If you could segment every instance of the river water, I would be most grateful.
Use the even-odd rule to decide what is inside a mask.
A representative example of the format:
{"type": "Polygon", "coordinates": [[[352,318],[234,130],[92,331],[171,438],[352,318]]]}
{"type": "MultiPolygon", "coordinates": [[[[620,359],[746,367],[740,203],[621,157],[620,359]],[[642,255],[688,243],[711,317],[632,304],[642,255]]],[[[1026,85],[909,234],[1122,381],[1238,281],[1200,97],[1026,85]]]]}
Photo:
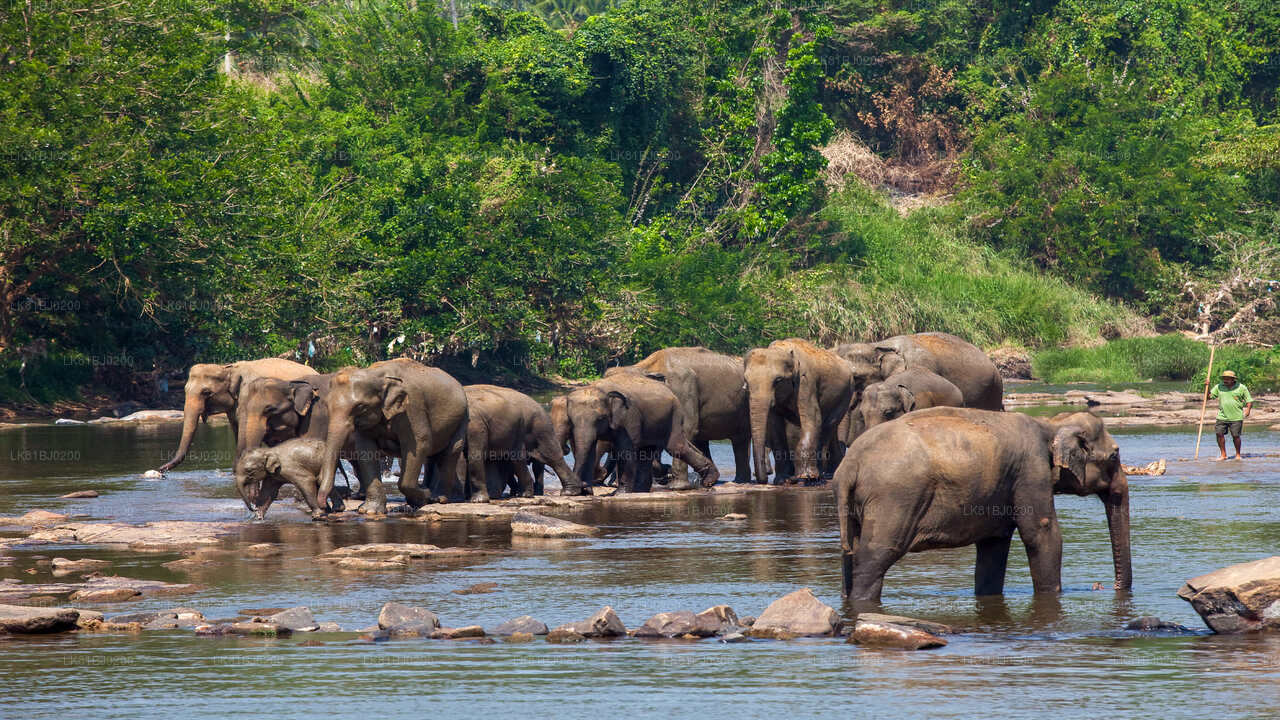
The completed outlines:
{"type": "MultiPolygon", "coordinates": [[[[1244,462],[1191,462],[1195,428],[1116,429],[1126,464],[1169,459],[1165,477],[1132,477],[1133,593],[1115,594],[1103,507],[1096,498],[1058,497],[1057,505],[1065,537],[1062,596],[1055,600],[1033,599],[1023,549],[1015,539],[1004,599],[979,601],[972,596],[973,548],[908,555],[888,573],[883,611],[945,622],[960,631],[944,649],[915,653],[869,650],[828,639],[742,643],[621,640],[572,646],[415,640],[370,644],[351,632],[270,640],[195,638],[190,630],[125,634],[80,634],[0,639],[0,718],[143,718],[257,716],[282,717],[364,713],[381,718],[440,716],[596,718],[606,714],[745,719],[787,716],[1078,717],[1274,717],[1280,714],[1280,636],[1215,637],[1176,592],[1186,579],[1223,566],[1275,554],[1280,546],[1280,432],[1250,428],[1244,462]],[[1196,629],[1190,634],[1145,634],[1122,630],[1127,621],[1148,614],[1196,629]]],[[[160,567],[179,553],[137,553],[71,546],[14,548],[0,575],[39,583],[53,580],[38,561],[51,556],[112,559],[114,575],[198,583],[204,588],[193,595],[101,607],[109,614],[186,605],[212,618],[233,616],[241,608],[310,606],[317,618],[353,630],[374,624],[380,605],[390,600],[432,608],[446,625],[492,625],[526,613],[556,627],[610,604],[630,628],[661,611],[729,604],[742,615],[757,615],[775,598],[804,586],[840,610],[838,535],[829,490],[803,489],[660,504],[595,505],[581,520],[604,530],[587,541],[513,541],[504,525],[480,521],[311,523],[287,501],[227,542],[283,542],[284,556],[237,560],[182,574],[160,567]],[[375,573],[345,573],[311,558],[332,547],[381,540],[500,549],[480,561],[375,573]],[[484,581],[500,583],[496,593],[460,596],[451,591],[484,581]],[[736,524],[715,519],[730,511],[750,517],[736,524]]],[[[0,515],[38,508],[113,520],[243,520],[246,514],[229,481],[230,434],[224,427],[202,427],[190,461],[163,481],[142,480],[138,473],[162,462],[177,444],[178,427],[45,426],[0,430],[0,515]],[[58,495],[87,487],[103,492],[96,500],[59,500],[58,495]]],[[[714,445],[714,460],[731,475],[733,464],[728,445],[714,445]]],[[[1216,455],[1209,436],[1201,456],[1216,455]]]]}

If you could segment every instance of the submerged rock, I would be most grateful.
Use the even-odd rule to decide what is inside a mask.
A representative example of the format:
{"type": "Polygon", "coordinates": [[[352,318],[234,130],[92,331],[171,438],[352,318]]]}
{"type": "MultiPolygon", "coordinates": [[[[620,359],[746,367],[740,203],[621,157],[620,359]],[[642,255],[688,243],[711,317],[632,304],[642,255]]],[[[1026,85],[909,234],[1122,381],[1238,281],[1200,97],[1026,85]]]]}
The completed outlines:
{"type": "Polygon", "coordinates": [[[1280,629],[1280,555],[1255,561],[1234,565],[1188,580],[1178,592],[1178,596],[1189,602],[1210,628],[1217,633],[1237,633],[1280,629]]]}
{"type": "Polygon", "coordinates": [[[135,550],[163,550],[204,545],[218,545],[221,537],[234,531],[237,525],[230,523],[188,521],[160,521],[136,525],[117,523],[60,523],[51,529],[39,531],[29,536],[28,541],[37,542],[86,544],[93,545],[126,545],[135,550]]]}
{"type": "Polygon", "coordinates": [[[265,618],[266,622],[275,624],[293,631],[302,632],[310,632],[319,630],[319,626],[308,607],[300,606],[270,615],[265,618]]]}
{"type": "Polygon", "coordinates": [[[526,632],[513,632],[505,638],[505,641],[511,643],[520,643],[531,642],[535,639],[534,634],[526,632]]]}
{"type": "Polygon", "coordinates": [[[52,574],[57,577],[75,574],[83,574],[100,570],[112,566],[109,561],[85,558],[77,560],[71,560],[66,558],[56,557],[52,561],[53,569],[52,574]]]}
{"type": "Polygon", "coordinates": [[[737,521],[746,520],[748,516],[746,514],[738,513],[728,513],[720,518],[721,520],[728,521],[737,521]]]}
{"type": "Polygon", "coordinates": [[[531,635],[545,635],[549,632],[546,624],[539,621],[528,615],[523,615],[498,625],[494,630],[493,634],[502,636],[503,635],[527,634],[531,635]]]}
{"type": "Polygon", "coordinates": [[[872,647],[889,647],[910,650],[917,650],[941,647],[947,644],[946,640],[918,628],[894,623],[858,619],[848,642],[872,647]]]}
{"type": "Polygon", "coordinates": [[[434,639],[460,639],[484,637],[485,633],[482,627],[478,625],[472,625],[459,628],[447,628],[441,627],[432,632],[429,636],[434,639]]]}
{"type": "Polygon", "coordinates": [[[384,630],[399,626],[427,625],[432,630],[440,627],[439,617],[433,612],[422,608],[413,607],[394,602],[388,602],[381,609],[378,618],[378,627],[384,630]]]}
{"type": "Polygon", "coordinates": [[[110,587],[112,588],[90,589],[78,590],[70,595],[69,600],[93,603],[111,603],[131,600],[141,596],[142,592],[136,588],[128,587],[110,587]]]}
{"type": "Polygon", "coordinates": [[[755,621],[749,634],[755,637],[786,639],[801,636],[827,636],[835,634],[839,627],[840,619],[835,610],[818,600],[809,588],[802,588],[774,601],[755,621]]]}
{"type": "Polygon", "coordinates": [[[10,605],[0,605],[0,632],[16,634],[39,634],[60,632],[75,629],[80,615],[79,611],[71,608],[49,607],[37,607],[10,605]]]}
{"type": "Polygon", "coordinates": [[[95,490],[81,490],[68,493],[59,497],[62,499],[83,499],[98,498],[101,494],[95,490]]]}
{"type": "Polygon", "coordinates": [[[0,517],[0,525],[8,525],[38,528],[55,526],[67,520],[69,516],[41,509],[36,509],[28,512],[21,516],[13,517],[0,517]]]}
{"type": "Polygon", "coordinates": [[[455,594],[464,595],[493,593],[499,591],[499,585],[495,582],[484,582],[474,584],[465,588],[456,589],[452,591],[455,594]]]}
{"type": "Polygon", "coordinates": [[[277,556],[283,554],[283,548],[277,544],[267,543],[260,543],[247,546],[242,551],[243,555],[247,557],[261,558],[277,556]]]}
{"type": "Polygon", "coordinates": [[[513,517],[511,524],[512,534],[521,536],[554,538],[569,537],[585,537],[598,534],[600,529],[594,527],[580,524],[558,518],[549,517],[522,510],[513,517]]]}
{"type": "Polygon", "coordinates": [[[369,570],[373,571],[384,570],[399,570],[408,568],[408,560],[406,556],[394,556],[390,558],[378,560],[354,557],[344,558],[337,561],[337,567],[350,570],[369,570]]]}
{"type": "Polygon", "coordinates": [[[547,635],[546,639],[547,643],[564,644],[583,642],[587,639],[586,636],[576,631],[569,626],[563,626],[550,631],[547,635]]]}
{"type": "Polygon", "coordinates": [[[1125,625],[1125,629],[1128,630],[1146,632],[1163,632],[1186,633],[1194,632],[1191,629],[1176,623],[1164,621],[1158,617],[1152,616],[1144,616],[1131,621],[1125,625]]]}

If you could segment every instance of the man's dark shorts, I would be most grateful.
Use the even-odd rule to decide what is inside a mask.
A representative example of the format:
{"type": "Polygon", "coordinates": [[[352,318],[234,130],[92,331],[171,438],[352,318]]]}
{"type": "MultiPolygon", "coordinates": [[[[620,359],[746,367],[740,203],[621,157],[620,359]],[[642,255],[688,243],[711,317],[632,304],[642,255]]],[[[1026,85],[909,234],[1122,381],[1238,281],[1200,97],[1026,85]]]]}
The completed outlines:
{"type": "Polygon", "coordinates": [[[1215,424],[1215,434],[1219,436],[1225,436],[1228,430],[1233,438],[1238,438],[1241,436],[1243,421],[1235,421],[1217,420],[1215,424]]]}

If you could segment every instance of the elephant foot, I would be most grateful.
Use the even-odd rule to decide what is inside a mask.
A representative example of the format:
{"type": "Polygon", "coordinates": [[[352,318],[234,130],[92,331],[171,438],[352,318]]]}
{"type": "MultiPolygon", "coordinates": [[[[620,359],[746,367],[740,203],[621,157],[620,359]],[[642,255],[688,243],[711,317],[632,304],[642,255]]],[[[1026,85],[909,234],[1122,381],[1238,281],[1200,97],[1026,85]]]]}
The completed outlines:
{"type": "Polygon", "coordinates": [[[475,493],[469,498],[469,502],[485,504],[492,502],[490,496],[486,493],[475,493]]]}
{"type": "Polygon", "coordinates": [[[326,512],[322,510],[315,510],[311,512],[311,517],[312,521],[322,521],[326,520],[327,516],[326,512]]]}
{"type": "Polygon", "coordinates": [[[383,515],[387,514],[387,507],[385,497],[379,501],[371,499],[364,502],[357,508],[357,512],[361,514],[374,515],[383,515]]]}
{"type": "Polygon", "coordinates": [[[676,491],[690,490],[696,488],[687,476],[682,478],[677,477],[670,480],[666,487],[667,490],[676,491]]]}
{"type": "Polygon", "coordinates": [[[580,486],[562,486],[560,493],[560,496],[582,496],[590,494],[590,490],[588,488],[578,485],[580,486]]]}

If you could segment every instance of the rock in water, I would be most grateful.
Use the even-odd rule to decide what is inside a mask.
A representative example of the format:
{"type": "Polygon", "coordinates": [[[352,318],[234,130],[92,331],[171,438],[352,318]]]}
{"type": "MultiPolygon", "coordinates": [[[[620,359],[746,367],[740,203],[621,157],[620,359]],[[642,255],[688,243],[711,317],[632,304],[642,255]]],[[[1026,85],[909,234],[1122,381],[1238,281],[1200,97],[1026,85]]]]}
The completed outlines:
{"type": "Polygon", "coordinates": [[[71,499],[96,498],[100,496],[99,492],[95,490],[82,490],[80,491],[76,491],[59,496],[62,499],[71,499]]]}
{"type": "Polygon", "coordinates": [[[308,607],[302,606],[285,610],[282,612],[271,615],[265,618],[266,622],[273,623],[292,631],[303,632],[310,632],[318,630],[319,626],[308,607]]]}
{"type": "Polygon", "coordinates": [[[600,531],[594,527],[524,511],[519,511],[512,519],[511,526],[513,535],[536,537],[585,537],[596,534],[600,531]]]}
{"type": "Polygon", "coordinates": [[[802,588],[774,601],[754,622],[750,634],[756,637],[769,637],[783,639],[800,636],[831,636],[838,630],[840,619],[835,610],[818,600],[809,588],[802,588]]]}
{"type": "Polygon", "coordinates": [[[880,614],[876,613],[859,613],[856,620],[878,623],[887,623],[915,628],[934,635],[953,634],[954,630],[949,626],[944,624],[902,616],[880,614]]]}
{"type": "Polygon", "coordinates": [[[1227,634],[1280,629],[1280,555],[1260,560],[1231,566],[1188,580],[1178,592],[1179,597],[1189,602],[1213,632],[1227,634]]]}
{"type": "Polygon", "coordinates": [[[0,605],[0,632],[23,634],[52,633],[75,629],[80,615],[79,611],[69,608],[34,607],[10,605],[0,605]]]}
{"type": "Polygon", "coordinates": [[[56,577],[74,574],[83,574],[103,569],[112,565],[109,561],[90,559],[71,560],[55,556],[52,561],[53,569],[52,574],[56,577]]]}
{"type": "Polygon", "coordinates": [[[413,607],[393,602],[389,602],[384,605],[379,614],[378,621],[379,628],[386,630],[399,626],[420,625],[425,625],[432,629],[440,628],[439,617],[434,613],[426,609],[413,607]]]}
{"type": "Polygon", "coordinates": [[[493,634],[500,636],[522,634],[535,635],[545,635],[549,632],[546,625],[528,615],[524,615],[500,624],[494,629],[493,634]]]}
{"type": "Polygon", "coordinates": [[[1146,616],[1135,619],[1126,624],[1125,629],[1129,630],[1145,632],[1161,632],[1188,633],[1193,632],[1188,628],[1176,623],[1165,621],[1155,616],[1146,616]]]}
{"type": "Polygon", "coordinates": [[[144,472],[141,477],[145,479],[161,479],[165,476],[160,471],[153,469],[144,472]]]}
{"type": "Polygon", "coordinates": [[[452,591],[455,594],[464,595],[479,594],[483,594],[495,592],[499,591],[499,585],[495,582],[484,582],[474,584],[465,588],[456,589],[452,591]]]}
{"type": "Polygon", "coordinates": [[[919,650],[945,646],[947,642],[939,637],[914,627],[892,623],[858,619],[848,642],[863,645],[877,647],[890,647],[911,650],[919,650]]]}
{"type": "Polygon", "coordinates": [[[587,638],[599,638],[620,637],[626,635],[626,628],[614,611],[610,606],[606,606],[587,620],[564,625],[551,632],[565,631],[575,633],[587,638]]]}
{"type": "Polygon", "coordinates": [[[428,636],[433,639],[460,639],[485,637],[483,627],[476,625],[457,628],[438,628],[428,636]]]}
{"type": "Polygon", "coordinates": [[[633,633],[637,637],[656,637],[673,638],[688,634],[696,634],[694,631],[697,625],[694,613],[690,611],[661,612],[649,619],[633,633]]]}

